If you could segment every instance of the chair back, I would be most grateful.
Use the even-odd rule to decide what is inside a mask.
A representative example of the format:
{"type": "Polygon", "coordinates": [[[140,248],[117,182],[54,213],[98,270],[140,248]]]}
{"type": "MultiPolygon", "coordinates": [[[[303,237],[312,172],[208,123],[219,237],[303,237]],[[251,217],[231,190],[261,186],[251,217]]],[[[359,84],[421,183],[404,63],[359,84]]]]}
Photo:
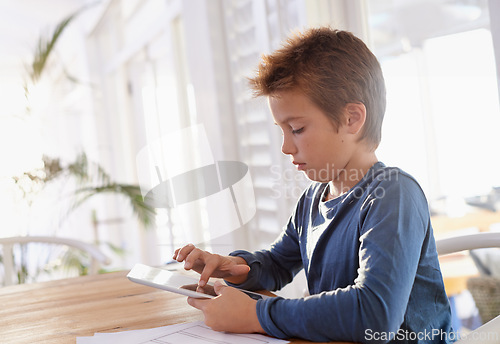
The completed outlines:
{"type": "Polygon", "coordinates": [[[43,243],[51,245],[63,245],[78,249],[89,254],[91,258],[91,262],[89,274],[96,274],[100,264],[107,265],[111,263],[110,258],[105,255],[97,246],[89,243],[74,239],[48,236],[16,236],[18,237],[0,238],[0,244],[3,248],[4,281],[5,286],[13,284],[14,267],[13,250],[14,245],[18,244],[39,243],[43,243]]]}
{"type": "MultiPolygon", "coordinates": [[[[496,278],[481,277],[473,278],[468,281],[468,287],[472,295],[485,324],[481,326],[456,342],[456,344],[471,344],[476,343],[487,344],[500,343],[500,306],[500,279],[496,278]],[[482,305],[487,305],[489,310],[481,310],[482,305]],[[476,286],[480,287],[480,294],[474,290],[476,286]],[[494,309],[490,308],[496,305],[494,309]]],[[[483,248],[491,248],[500,247],[500,232],[482,232],[473,234],[440,239],[436,241],[437,250],[439,255],[443,255],[468,250],[483,248]]]]}

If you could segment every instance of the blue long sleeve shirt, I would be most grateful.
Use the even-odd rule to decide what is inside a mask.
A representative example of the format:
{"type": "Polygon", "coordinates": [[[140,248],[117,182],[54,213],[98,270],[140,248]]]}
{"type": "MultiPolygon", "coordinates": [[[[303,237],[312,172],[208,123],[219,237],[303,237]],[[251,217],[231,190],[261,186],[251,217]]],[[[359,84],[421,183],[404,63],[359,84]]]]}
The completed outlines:
{"type": "Polygon", "coordinates": [[[313,182],[303,193],[284,231],[268,250],[254,252],[236,251],[232,253],[245,259],[251,268],[247,281],[238,286],[247,289],[279,290],[291,280],[304,267],[310,296],[296,299],[275,298],[257,301],[257,313],[260,324],[267,333],[278,338],[297,337],[314,341],[350,341],[366,343],[451,343],[453,338],[450,307],[444,288],[426,199],[418,183],[409,175],[399,169],[387,167],[380,162],[373,166],[360,182],[347,193],[335,199],[323,202],[328,184],[313,182]]]}

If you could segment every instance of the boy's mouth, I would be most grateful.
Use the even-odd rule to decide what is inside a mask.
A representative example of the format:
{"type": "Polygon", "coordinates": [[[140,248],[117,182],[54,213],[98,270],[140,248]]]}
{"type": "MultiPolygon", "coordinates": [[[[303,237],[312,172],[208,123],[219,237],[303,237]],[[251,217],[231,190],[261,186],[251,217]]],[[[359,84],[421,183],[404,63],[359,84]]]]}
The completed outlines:
{"type": "Polygon", "coordinates": [[[303,163],[302,163],[294,161],[292,163],[296,166],[297,170],[303,170],[305,169],[305,165],[307,164],[303,163]]]}

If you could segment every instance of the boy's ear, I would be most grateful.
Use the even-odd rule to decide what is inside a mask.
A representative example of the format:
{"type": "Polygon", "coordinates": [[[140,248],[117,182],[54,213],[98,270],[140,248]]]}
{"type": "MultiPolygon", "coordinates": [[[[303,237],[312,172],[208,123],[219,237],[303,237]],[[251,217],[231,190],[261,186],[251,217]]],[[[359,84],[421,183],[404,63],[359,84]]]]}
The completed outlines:
{"type": "Polygon", "coordinates": [[[345,106],[346,124],[346,128],[350,134],[357,134],[362,128],[366,120],[366,106],[362,103],[349,103],[345,106]]]}

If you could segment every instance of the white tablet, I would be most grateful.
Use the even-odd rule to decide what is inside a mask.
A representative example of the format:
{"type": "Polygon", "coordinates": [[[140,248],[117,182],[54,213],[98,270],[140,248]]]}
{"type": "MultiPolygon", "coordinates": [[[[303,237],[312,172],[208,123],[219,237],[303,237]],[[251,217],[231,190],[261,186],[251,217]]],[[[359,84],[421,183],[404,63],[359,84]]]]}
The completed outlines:
{"type": "MultiPolygon", "coordinates": [[[[215,296],[212,284],[208,284],[203,288],[208,291],[205,293],[196,292],[199,279],[179,272],[161,269],[152,267],[142,264],[136,264],[128,274],[127,278],[133,282],[169,291],[196,298],[214,298],[215,296]]],[[[239,289],[250,297],[256,300],[268,298],[270,296],[263,295],[245,290],[239,289]]]]}
{"type": "Polygon", "coordinates": [[[196,298],[214,298],[215,296],[198,292],[195,291],[199,280],[197,278],[191,277],[181,273],[152,267],[142,264],[136,264],[128,274],[127,276],[129,280],[133,281],[133,282],[149,286],[196,298]]]}

